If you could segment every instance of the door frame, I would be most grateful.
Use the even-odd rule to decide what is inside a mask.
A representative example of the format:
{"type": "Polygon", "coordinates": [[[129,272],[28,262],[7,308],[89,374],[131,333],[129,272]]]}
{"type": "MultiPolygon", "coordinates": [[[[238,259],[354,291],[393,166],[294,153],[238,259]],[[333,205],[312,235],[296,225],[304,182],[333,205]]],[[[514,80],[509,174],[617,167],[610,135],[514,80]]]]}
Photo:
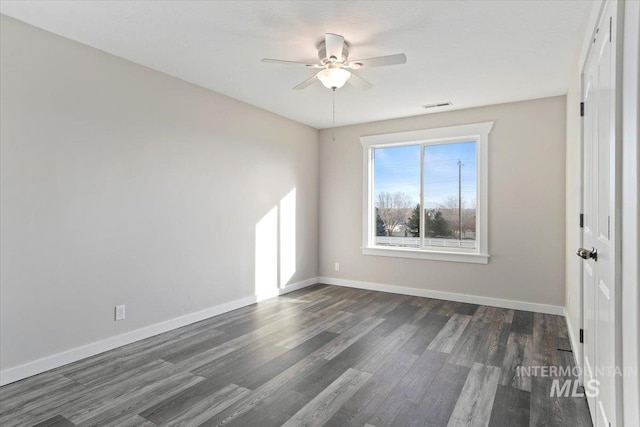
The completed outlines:
{"type": "MultiPolygon", "coordinates": [[[[639,207],[640,195],[639,191],[640,137],[640,2],[627,2],[624,7],[622,70],[622,225],[624,232],[622,236],[622,253],[625,257],[622,261],[622,332],[622,359],[625,366],[640,366],[640,315],[640,293],[638,286],[640,279],[640,212],[639,207]]],[[[622,383],[623,403],[623,419],[626,426],[640,425],[640,409],[637,404],[640,400],[640,379],[636,373],[635,377],[623,377],[622,383]]]]}

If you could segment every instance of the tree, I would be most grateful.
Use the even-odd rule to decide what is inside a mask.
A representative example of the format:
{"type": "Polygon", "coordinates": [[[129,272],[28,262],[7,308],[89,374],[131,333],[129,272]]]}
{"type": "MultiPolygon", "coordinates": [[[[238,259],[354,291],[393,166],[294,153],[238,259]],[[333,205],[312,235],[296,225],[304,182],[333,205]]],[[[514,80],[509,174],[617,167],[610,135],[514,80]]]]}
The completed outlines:
{"type": "Polygon", "coordinates": [[[449,224],[451,228],[452,235],[458,236],[460,228],[462,230],[462,239],[465,235],[465,232],[470,231],[476,232],[476,202],[473,198],[469,203],[466,199],[462,198],[462,211],[459,217],[458,209],[459,203],[457,196],[449,196],[440,204],[440,208],[442,211],[444,217],[449,224]],[[461,216],[462,227],[460,227],[459,220],[461,216]]]}
{"type": "Polygon", "coordinates": [[[461,199],[462,203],[462,207],[464,207],[465,201],[461,198],[459,201],[458,197],[453,196],[449,196],[440,204],[440,208],[444,211],[443,215],[444,219],[452,225],[453,229],[452,231],[454,235],[459,235],[460,226],[459,205],[461,199]]]}
{"type": "Polygon", "coordinates": [[[413,200],[408,194],[401,192],[392,193],[382,192],[377,195],[376,207],[378,211],[379,215],[383,222],[387,235],[390,236],[397,227],[406,223],[407,220],[410,215],[413,204],[413,200]]]}
{"type": "Polygon", "coordinates": [[[410,231],[413,237],[420,237],[420,204],[417,204],[413,210],[412,215],[409,220],[407,224],[410,231]]]}
{"type": "Polygon", "coordinates": [[[467,231],[476,232],[476,203],[474,198],[468,207],[463,207],[462,217],[462,221],[463,239],[467,231]]]}
{"type": "Polygon", "coordinates": [[[386,231],[384,223],[381,218],[379,214],[378,208],[376,208],[376,236],[384,236],[386,235],[386,231]]]}
{"type": "Polygon", "coordinates": [[[440,210],[430,210],[425,216],[425,236],[434,238],[443,237],[447,237],[451,235],[451,231],[448,226],[447,222],[440,210]]]}

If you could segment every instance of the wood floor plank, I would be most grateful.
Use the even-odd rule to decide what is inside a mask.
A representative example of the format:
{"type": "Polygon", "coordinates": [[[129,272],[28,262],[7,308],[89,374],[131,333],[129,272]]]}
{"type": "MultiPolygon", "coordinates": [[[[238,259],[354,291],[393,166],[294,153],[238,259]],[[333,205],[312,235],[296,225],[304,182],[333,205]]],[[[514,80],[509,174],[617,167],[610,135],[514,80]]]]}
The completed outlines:
{"type": "Polygon", "coordinates": [[[0,387],[0,402],[8,402],[13,397],[18,396],[18,400],[22,400],[28,393],[40,392],[43,388],[56,383],[65,378],[60,374],[51,371],[43,373],[12,383],[0,387]]]}
{"type": "Polygon", "coordinates": [[[529,392],[498,385],[489,423],[489,427],[502,427],[506,426],[515,427],[530,427],[530,394],[529,392]]]}
{"type": "Polygon", "coordinates": [[[369,381],[354,394],[327,423],[327,425],[344,426],[361,426],[374,416],[375,412],[405,375],[418,358],[416,355],[402,352],[395,352],[377,371],[373,373],[369,381]]]}
{"type": "Polygon", "coordinates": [[[296,380],[304,377],[329,361],[325,359],[312,354],[289,368],[267,382],[219,414],[206,421],[202,426],[214,426],[231,422],[252,410],[263,401],[283,387],[289,385],[296,380]]]}
{"type": "Polygon", "coordinates": [[[325,345],[314,353],[318,357],[330,360],[339,354],[355,342],[364,335],[383,322],[385,319],[369,317],[351,328],[335,339],[325,345]]]}
{"type": "Polygon", "coordinates": [[[419,307],[406,304],[404,302],[395,308],[385,313],[379,313],[380,316],[386,320],[376,328],[376,334],[386,337],[404,324],[409,323],[414,314],[418,311],[419,307]]]}
{"type": "Polygon", "coordinates": [[[512,323],[515,312],[511,309],[501,308],[494,308],[494,310],[491,321],[495,322],[512,323]]]}
{"type": "Polygon", "coordinates": [[[203,348],[201,351],[188,358],[176,363],[175,364],[185,371],[191,371],[216,361],[234,352],[238,351],[238,348],[230,346],[222,345],[209,349],[203,348]]]}
{"type": "Polygon", "coordinates": [[[371,377],[371,374],[350,368],[340,377],[297,413],[288,421],[282,426],[286,427],[301,426],[321,426],[334,415],[343,404],[356,393],[361,386],[371,377]]]}
{"type": "Polygon", "coordinates": [[[475,363],[472,368],[463,387],[458,400],[448,423],[448,427],[475,426],[487,426],[489,422],[496,391],[500,377],[501,372],[499,368],[475,363]]]}
{"type": "Polygon", "coordinates": [[[324,319],[319,321],[300,331],[291,335],[275,344],[284,347],[288,349],[292,349],[306,341],[325,331],[336,324],[345,320],[354,315],[351,313],[339,311],[333,314],[324,319]]]}
{"type": "Polygon", "coordinates": [[[557,348],[557,337],[555,316],[548,314],[534,313],[533,338],[533,364],[539,366],[558,366],[559,362],[557,348]]]}
{"type": "Polygon", "coordinates": [[[326,331],[321,333],[270,361],[246,373],[236,382],[240,385],[249,389],[256,389],[274,377],[314,352],[319,348],[337,338],[337,334],[331,333],[326,331]]]}
{"type": "Polygon", "coordinates": [[[427,348],[428,350],[437,351],[444,353],[450,353],[468,325],[472,317],[468,315],[453,314],[447,323],[432,341],[427,348]]]}
{"type": "Polygon", "coordinates": [[[567,322],[564,316],[556,316],[555,315],[557,336],[560,338],[568,339],[569,338],[568,333],[567,322]]]}
{"type": "Polygon", "coordinates": [[[531,392],[530,415],[530,426],[560,426],[562,421],[557,415],[559,415],[553,409],[550,394],[552,382],[550,378],[544,378],[535,376],[531,378],[531,392]]]}
{"type": "Polygon", "coordinates": [[[534,313],[526,311],[515,310],[514,316],[512,324],[512,332],[523,334],[533,335],[533,331],[534,313]]]}
{"type": "Polygon", "coordinates": [[[373,416],[367,421],[375,425],[394,425],[394,419],[406,412],[414,409],[426,392],[446,361],[447,354],[426,350],[416,361],[398,383],[376,410],[373,416]]]}
{"type": "Polygon", "coordinates": [[[301,308],[306,312],[312,313],[318,311],[320,311],[329,307],[335,303],[335,299],[330,296],[326,295],[321,297],[314,300],[309,301],[301,308]]]}
{"type": "Polygon", "coordinates": [[[444,300],[440,300],[440,303],[434,308],[432,312],[436,314],[445,316],[450,317],[456,314],[456,310],[463,304],[459,302],[457,302],[444,300]]]}
{"type": "MultiPolygon", "coordinates": [[[[216,377],[222,379],[231,375],[234,379],[241,375],[258,367],[278,357],[287,351],[285,348],[273,345],[269,340],[247,348],[239,349],[220,358],[216,358],[208,363],[197,368],[191,370],[192,374],[208,378],[212,378],[216,377]]],[[[234,381],[231,380],[222,385],[226,385],[234,381]]]]}
{"type": "Polygon", "coordinates": [[[139,391],[128,393],[120,398],[109,400],[86,410],[81,410],[70,415],[66,415],[69,419],[77,425],[84,427],[95,426],[104,420],[118,415],[122,413],[134,414],[144,411],[149,407],[166,398],[179,393],[202,381],[204,378],[181,372],[162,379],[158,380],[139,391]]]}
{"type": "Polygon", "coordinates": [[[348,369],[357,366],[362,363],[374,352],[380,347],[380,344],[384,338],[374,334],[375,329],[365,335],[334,358],[307,375],[306,377],[297,379],[291,386],[291,387],[312,399],[340,376],[348,369]]]}
{"type": "MultiPolygon", "coordinates": [[[[572,380],[577,381],[576,377],[542,376],[538,375],[531,378],[530,426],[536,426],[540,425],[547,426],[559,426],[570,425],[578,427],[591,427],[591,421],[585,396],[572,396],[571,391],[566,395],[559,396],[557,392],[552,396],[551,391],[555,380],[561,386],[565,380],[572,380]]],[[[562,366],[573,366],[573,357],[566,353],[562,358],[562,366]]]]}
{"type": "Polygon", "coordinates": [[[48,391],[45,395],[40,394],[39,396],[34,398],[30,393],[26,393],[26,399],[23,403],[18,402],[17,406],[13,407],[8,406],[5,410],[4,402],[2,402],[0,413],[0,424],[4,427],[31,425],[48,419],[59,414],[58,408],[67,403],[86,393],[86,388],[78,384],[71,382],[67,382],[58,389],[48,391]]]}
{"type": "MultiPolygon", "coordinates": [[[[233,384],[229,384],[221,387],[214,379],[207,379],[187,388],[181,392],[167,397],[144,410],[139,411],[139,415],[157,424],[163,424],[170,420],[190,411],[194,407],[201,405],[202,401],[212,399],[216,402],[226,401],[225,398],[232,398],[239,394],[242,398],[242,393],[245,389],[233,384]]],[[[213,417],[217,413],[210,413],[207,419],[213,417]]]]}
{"type": "Polygon", "coordinates": [[[473,313],[472,321],[477,322],[490,322],[492,319],[492,312],[490,311],[492,308],[488,306],[482,305],[481,306],[480,305],[474,314],[473,313]]]}
{"type": "Polygon", "coordinates": [[[413,317],[409,323],[418,323],[427,315],[438,305],[439,301],[434,299],[424,298],[420,298],[426,301],[418,307],[421,307],[415,312],[413,317]]]}
{"type": "Polygon", "coordinates": [[[134,414],[132,415],[117,415],[100,422],[95,422],[93,421],[90,423],[81,424],[82,427],[154,427],[157,425],[146,419],[138,415],[134,414]]]}
{"type": "Polygon", "coordinates": [[[174,365],[167,363],[157,369],[143,375],[135,376],[128,380],[101,390],[96,390],[60,408],[60,413],[73,422],[77,424],[90,420],[97,421],[107,417],[110,413],[119,411],[123,408],[135,406],[142,402],[148,404],[156,399],[161,400],[163,395],[177,393],[205,379],[183,371],[174,365]]]}
{"type": "Polygon", "coordinates": [[[333,298],[334,302],[333,304],[316,312],[317,316],[324,317],[329,316],[341,311],[351,313],[349,309],[352,306],[356,303],[356,301],[347,299],[339,299],[333,298]]]}
{"type": "Polygon", "coordinates": [[[152,420],[158,425],[167,426],[196,427],[220,412],[227,408],[251,391],[233,384],[230,385],[208,396],[177,413],[167,420],[160,423],[155,419],[152,420]]]}
{"type": "Polygon", "coordinates": [[[420,401],[411,411],[406,413],[403,420],[397,417],[394,421],[411,426],[446,426],[450,418],[462,389],[470,372],[470,368],[445,363],[429,386],[425,394],[420,401]]]}
{"type": "Polygon", "coordinates": [[[419,328],[417,332],[400,348],[403,351],[409,352],[417,355],[421,355],[449,321],[449,317],[437,315],[433,313],[429,313],[424,317],[415,323],[419,328]]]}
{"type": "MultiPolygon", "coordinates": [[[[48,381],[42,385],[38,384],[24,389],[21,394],[15,394],[8,398],[3,397],[0,401],[2,404],[0,415],[0,422],[6,422],[5,418],[17,410],[22,411],[28,411],[33,408],[49,404],[50,401],[57,402],[62,392],[66,394],[82,393],[86,388],[78,384],[65,377],[59,376],[53,381],[48,381]]],[[[51,403],[52,406],[57,403],[51,403]]]]}
{"type": "Polygon", "coordinates": [[[281,391],[265,398],[261,401],[250,411],[244,413],[232,421],[229,425],[238,426],[249,426],[270,427],[268,426],[280,427],[290,419],[296,413],[310,401],[305,395],[294,390],[283,388],[281,391]]]}
{"type": "Polygon", "coordinates": [[[356,369],[371,373],[375,372],[381,365],[385,363],[388,358],[417,332],[418,326],[407,324],[403,324],[392,333],[382,340],[380,346],[363,361],[356,365],[356,369]]]}
{"type": "Polygon", "coordinates": [[[403,295],[395,295],[392,299],[386,301],[382,308],[376,313],[375,317],[382,317],[389,320],[400,317],[402,321],[403,320],[409,317],[418,310],[418,307],[407,304],[411,297],[403,295]]]}
{"type": "Polygon", "coordinates": [[[482,364],[500,367],[503,365],[505,355],[510,331],[510,323],[498,322],[493,321],[490,325],[485,338],[485,342],[477,354],[475,361],[482,364]]]}
{"type": "Polygon", "coordinates": [[[454,347],[452,348],[448,362],[454,364],[470,368],[476,360],[479,352],[486,346],[487,338],[491,324],[482,322],[476,322],[470,321],[454,347]]]}
{"type": "Polygon", "coordinates": [[[532,342],[532,336],[530,335],[511,332],[508,338],[505,352],[505,356],[503,360],[500,384],[525,391],[531,391],[531,377],[528,375],[522,375],[523,371],[518,369],[523,367],[527,368],[532,366],[533,357],[532,342]]]}
{"type": "Polygon", "coordinates": [[[39,423],[32,426],[34,427],[72,427],[76,425],[61,415],[58,415],[53,417],[39,423]]]}
{"type": "Polygon", "coordinates": [[[473,316],[479,307],[479,305],[475,304],[463,303],[456,309],[456,313],[461,314],[469,315],[473,316]]]}

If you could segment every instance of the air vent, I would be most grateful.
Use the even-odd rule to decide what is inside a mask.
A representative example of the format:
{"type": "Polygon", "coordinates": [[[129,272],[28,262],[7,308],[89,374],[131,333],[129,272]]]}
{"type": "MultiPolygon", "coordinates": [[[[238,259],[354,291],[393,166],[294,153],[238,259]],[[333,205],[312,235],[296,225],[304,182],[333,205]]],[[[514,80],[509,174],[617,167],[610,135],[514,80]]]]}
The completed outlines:
{"type": "Polygon", "coordinates": [[[423,108],[427,109],[434,108],[450,106],[452,105],[452,102],[442,102],[444,103],[440,103],[423,105],[423,108]]]}

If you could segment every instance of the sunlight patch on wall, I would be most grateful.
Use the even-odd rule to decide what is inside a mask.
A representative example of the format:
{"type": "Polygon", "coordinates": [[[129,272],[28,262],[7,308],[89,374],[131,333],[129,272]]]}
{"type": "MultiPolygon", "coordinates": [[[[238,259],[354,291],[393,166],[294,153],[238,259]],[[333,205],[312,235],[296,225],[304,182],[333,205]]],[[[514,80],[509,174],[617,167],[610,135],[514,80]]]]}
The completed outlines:
{"type": "Polygon", "coordinates": [[[274,206],[256,225],[255,230],[255,294],[259,300],[269,298],[278,294],[278,207],[274,206]]]}
{"type": "Polygon", "coordinates": [[[297,216],[297,208],[296,187],[289,192],[271,210],[258,221],[255,227],[255,295],[259,301],[279,295],[279,290],[285,288],[291,281],[296,272],[297,266],[296,228],[297,216]]]}
{"type": "Polygon", "coordinates": [[[294,188],[280,201],[280,287],[283,288],[290,280],[296,272],[296,189],[294,188]]]}

